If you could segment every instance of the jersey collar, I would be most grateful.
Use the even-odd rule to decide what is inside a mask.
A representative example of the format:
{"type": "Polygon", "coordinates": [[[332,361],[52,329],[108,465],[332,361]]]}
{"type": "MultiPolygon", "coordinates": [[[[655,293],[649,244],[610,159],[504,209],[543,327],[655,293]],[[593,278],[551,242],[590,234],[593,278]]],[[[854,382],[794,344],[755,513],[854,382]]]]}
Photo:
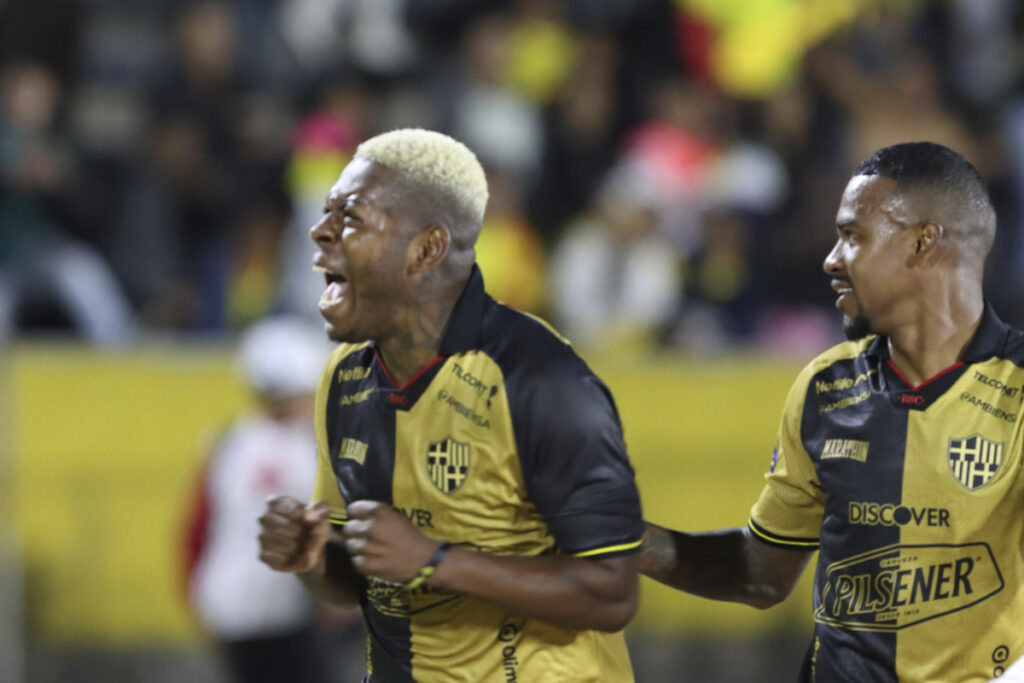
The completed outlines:
{"type": "Polygon", "coordinates": [[[453,310],[449,324],[438,351],[439,355],[446,356],[479,348],[485,305],[488,297],[485,292],[483,278],[478,265],[474,264],[468,281],[453,310]]]}
{"type": "MultiPolygon", "coordinates": [[[[991,304],[986,301],[980,323],[972,338],[962,355],[961,360],[967,363],[976,363],[984,361],[1000,353],[1004,349],[1012,328],[999,318],[991,304]]],[[[883,336],[876,336],[866,351],[866,355],[881,359],[886,359],[890,357],[888,338],[883,336]]]]}
{"type": "Polygon", "coordinates": [[[1011,327],[1001,320],[990,303],[986,302],[981,321],[975,334],[962,355],[962,360],[969,363],[976,363],[984,361],[1003,352],[1011,332],[1011,327]]]}

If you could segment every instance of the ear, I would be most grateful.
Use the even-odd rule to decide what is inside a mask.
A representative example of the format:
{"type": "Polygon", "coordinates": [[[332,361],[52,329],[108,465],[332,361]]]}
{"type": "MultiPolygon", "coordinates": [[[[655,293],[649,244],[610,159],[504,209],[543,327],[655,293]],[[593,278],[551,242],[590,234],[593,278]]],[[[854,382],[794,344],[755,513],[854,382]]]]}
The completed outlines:
{"type": "Polygon", "coordinates": [[[420,274],[437,267],[443,262],[448,253],[451,242],[450,232],[445,227],[438,225],[432,225],[423,229],[411,240],[407,252],[407,271],[411,274],[420,274]]]}
{"type": "Polygon", "coordinates": [[[942,258],[941,248],[944,235],[944,229],[942,225],[932,222],[925,222],[916,228],[917,233],[913,256],[911,258],[913,264],[926,269],[936,266],[942,258]]]}

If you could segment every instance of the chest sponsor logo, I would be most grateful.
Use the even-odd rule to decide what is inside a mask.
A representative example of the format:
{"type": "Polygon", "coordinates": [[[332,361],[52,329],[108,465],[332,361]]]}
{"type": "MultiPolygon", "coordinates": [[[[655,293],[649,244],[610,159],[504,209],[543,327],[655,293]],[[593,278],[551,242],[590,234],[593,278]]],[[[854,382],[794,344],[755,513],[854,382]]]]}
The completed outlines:
{"type": "Polygon", "coordinates": [[[965,391],[959,395],[960,400],[966,402],[995,417],[1010,423],[1015,423],[1017,419],[1017,414],[1001,409],[980,397],[965,391]]]}
{"type": "Polygon", "coordinates": [[[479,397],[489,393],[497,387],[483,382],[477,377],[472,374],[456,363],[452,363],[452,372],[458,379],[470,387],[477,396],[479,397]]]}
{"type": "Polygon", "coordinates": [[[830,403],[818,405],[818,414],[822,415],[836,411],[845,409],[870,399],[871,393],[869,390],[864,391],[852,396],[847,397],[830,403]]]}
{"type": "Polygon", "coordinates": [[[916,407],[921,407],[927,402],[927,398],[923,394],[911,392],[904,392],[895,395],[894,398],[897,405],[916,407]]]}
{"type": "Polygon", "coordinates": [[[848,507],[848,520],[850,524],[870,526],[903,526],[908,525],[934,527],[949,527],[950,511],[944,508],[922,508],[900,505],[851,501],[848,507]]]}
{"type": "Polygon", "coordinates": [[[960,484],[969,490],[974,491],[980,489],[994,479],[1002,467],[1004,446],[1002,442],[993,442],[978,434],[967,437],[949,439],[948,462],[951,473],[960,484]]]}
{"type": "Polygon", "coordinates": [[[376,388],[371,387],[371,388],[365,390],[343,395],[339,400],[339,405],[344,406],[359,404],[366,401],[372,395],[376,388]]]}
{"type": "Polygon", "coordinates": [[[855,377],[841,377],[830,381],[826,380],[816,380],[814,384],[816,393],[819,394],[829,392],[840,391],[854,388],[871,377],[877,371],[872,369],[867,372],[859,374],[855,377]]]}
{"type": "Polygon", "coordinates": [[[337,380],[340,382],[361,380],[367,377],[370,372],[370,368],[368,365],[367,367],[339,368],[337,375],[337,380]]]}
{"type": "Polygon", "coordinates": [[[471,456],[471,448],[469,444],[456,441],[449,437],[441,441],[429,443],[426,457],[427,471],[430,479],[437,488],[448,496],[458,490],[468,478],[471,456]]]}
{"type": "Polygon", "coordinates": [[[826,459],[837,458],[854,460],[861,463],[865,462],[868,454],[869,443],[864,441],[841,439],[828,439],[825,442],[821,455],[821,459],[826,459]]]}
{"type": "Polygon", "coordinates": [[[490,429],[491,424],[489,419],[483,415],[479,414],[445,389],[441,389],[437,395],[437,399],[449,406],[459,415],[472,422],[477,426],[486,429],[490,429]]]}
{"type": "Polygon", "coordinates": [[[856,630],[879,631],[896,631],[928,620],[945,616],[979,603],[1002,590],[1005,584],[990,548],[985,542],[959,545],[892,545],[831,564],[825,569],[825,582],[814,614],[816,622],[856,630]]]}
{"type": "Polygon", "coordinates": [[[975,369],[972,377],[978,382],[986,386],[994,388],[998,390],[1005,396],[1009,398],[1015,398],[1020,402],[1024,396],[1021,387],[1012,387],[1006,384],[1001,380],[997,378],[991,377],[975,369]]]}
{"type": "Polygon", "coordinates": [[[428,610],[458,598],[460,596],[423,586],[410,591],[405,589],[402,584],[393,583],[367,576],[366,587],[366,598],[371,608],[378,613],[392,617],[406,618],[414,614],[428,610]]]}
{"type": "Polygon", "coordinates": [[[351,459],[361,465],[364,464],[368,448],[367,443],[351,438],[343,438],[339,450],[339,459],[351,459]]]}

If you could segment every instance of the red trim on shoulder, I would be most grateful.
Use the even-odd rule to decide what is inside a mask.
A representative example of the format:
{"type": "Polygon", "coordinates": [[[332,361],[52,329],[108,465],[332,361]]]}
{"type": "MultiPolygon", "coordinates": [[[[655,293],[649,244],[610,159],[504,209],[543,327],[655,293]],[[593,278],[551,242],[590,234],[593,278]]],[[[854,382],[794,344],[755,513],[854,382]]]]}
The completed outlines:
{"type": "Polygon", "coordinates": [[[384,360],[380,354],[378,349],[374,348],[374,352],[378,361],[386,376],[394,388],[400,391],[404,391],[422,376],[438,363],[444,360],[444,356],[439,355],[429,363],[421,369],[407,381],[400,386],[395,380],[388,369],[384,360]]]}
{"type": "Polygon", "coordinates": [[[888,365],[907,386],[912,390],[916,391],[933,382],[964,364],[964,361],[959,361],[938,373],[932,377],[917,385],[912,384],[903,374],[892,361],[891,359],[887,359],[888,365]]]}

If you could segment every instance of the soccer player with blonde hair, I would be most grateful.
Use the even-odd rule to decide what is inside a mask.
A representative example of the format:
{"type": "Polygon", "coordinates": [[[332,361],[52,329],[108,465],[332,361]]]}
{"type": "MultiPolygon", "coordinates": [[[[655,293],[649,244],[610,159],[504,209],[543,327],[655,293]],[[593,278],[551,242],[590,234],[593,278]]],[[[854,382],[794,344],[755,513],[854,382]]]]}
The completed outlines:
{"type": "Polygon", "coordinates": [[[318,479],[310,505],[285,497],[273,499],[261,519],[261,559],[276,570],[296,573],[311,591],[330,602],[362,605],[369,637],[366,681],[632,681],[632,673],[622,632],[638,603],[636,558],[644,528],[637,491],[612,396],[563,338],[539,320],[499,304],[487,295],[473,252],[488,197],[484,171],[470,150],[447,136],[423,130],[399,130],[364,141],[327,196],[323,217],[309,232],[317,248],[312,261],[327,283],[319,303],[328,336],[339,343],[322,374],[317,397],[318,479]]]}

